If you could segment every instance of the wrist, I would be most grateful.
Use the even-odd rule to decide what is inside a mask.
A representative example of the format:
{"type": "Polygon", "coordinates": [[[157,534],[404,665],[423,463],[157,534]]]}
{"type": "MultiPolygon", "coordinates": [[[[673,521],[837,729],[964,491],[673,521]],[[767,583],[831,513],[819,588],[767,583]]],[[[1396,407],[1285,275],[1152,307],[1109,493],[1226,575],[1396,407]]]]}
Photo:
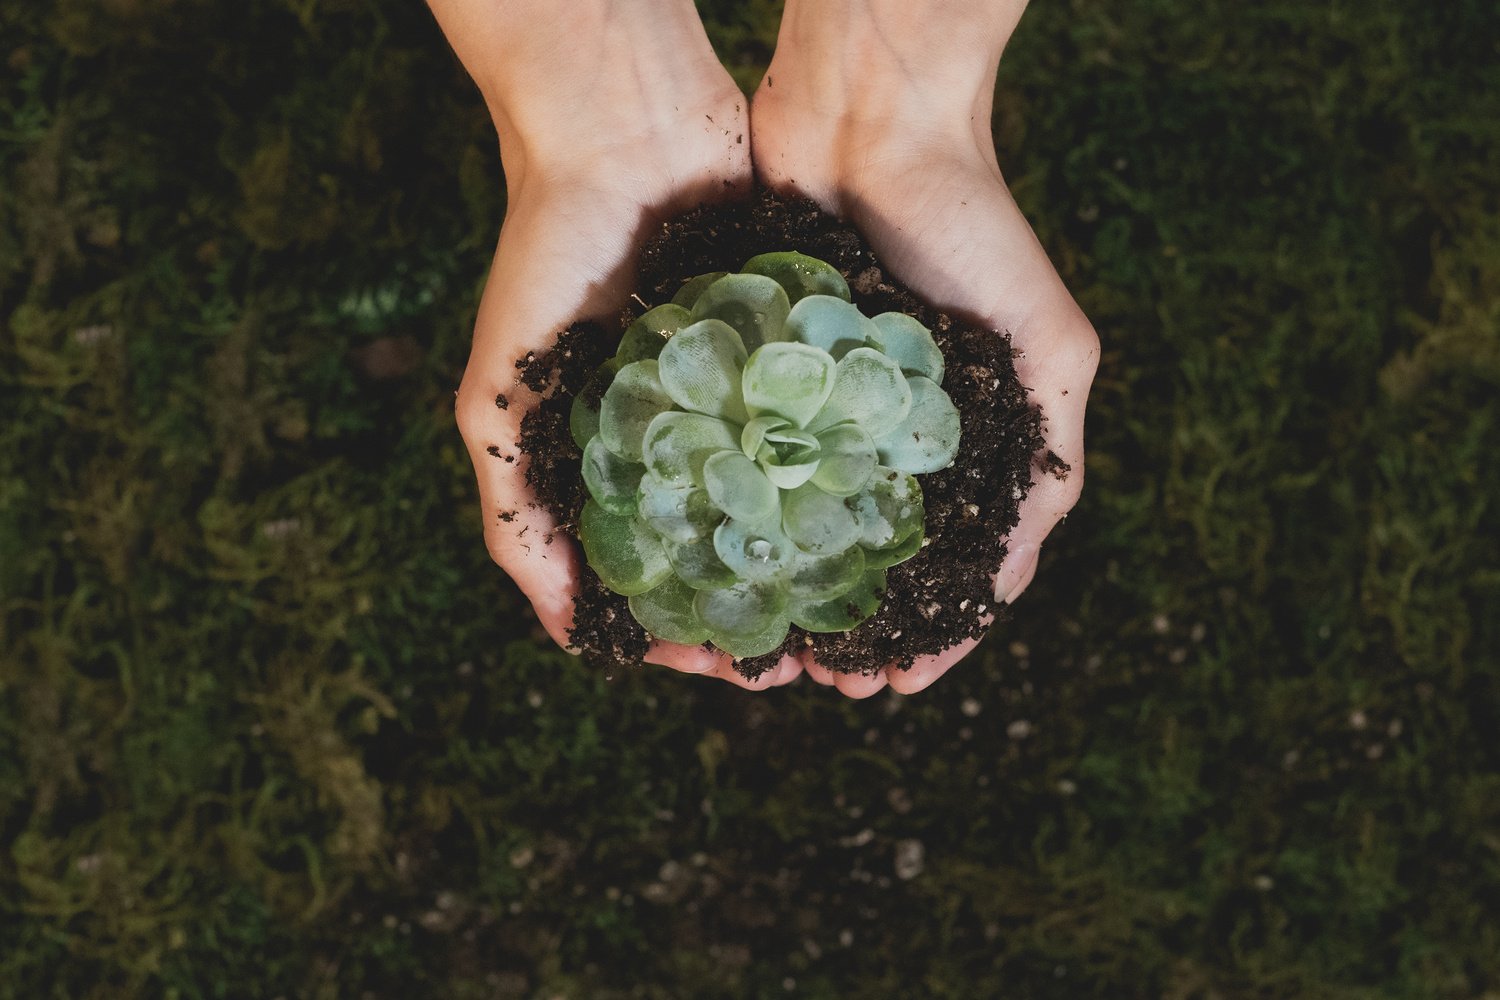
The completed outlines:
{"type": "Polygon", "coordinates": [[[742,113],[746,102],[713,53],[692,0],[570,0],[563,18],[552,0],[429,0],[439,23],[483,95],[500,137],[502,158],[508,185],[516,186],[523,175],[586,172],[611,169],[607,160],[624,148],[642,154],[657,144],[663,157],[671,155],[672,141],[695,122],[706,124],[705,114],[719,120],[737,99],[742,113]]]}
{"type": "Polygon", "coordinates": [[[968,134],[978,116],[986,134],[998,60],[1025,6],[1025,0],[991,0],[977,4],[970,0],[787,0],[776,51],[757,98],[795,102],[806,112],[862,131],[889,130],[968,134]]]}

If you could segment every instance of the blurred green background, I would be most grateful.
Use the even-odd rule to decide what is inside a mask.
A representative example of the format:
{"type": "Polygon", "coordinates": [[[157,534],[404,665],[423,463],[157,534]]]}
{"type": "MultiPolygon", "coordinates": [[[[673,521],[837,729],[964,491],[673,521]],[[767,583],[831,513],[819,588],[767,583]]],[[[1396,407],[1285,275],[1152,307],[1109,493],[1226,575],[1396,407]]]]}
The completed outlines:
{"type": "MultiPolygon", "coordinates": [[[[1492,1],[1036,3],[1003,64],[994,128],[1017,197],[1103,338],[1085,499],[1050,544],[1017,621],[926,694],[853,703],[806,681],[764,696],[651,668],[610,680],[548,646],[481,546],[475,491],[450,411],[478,292],[504,207],[494,133],[424,6],[411,0],[0,0],[0,996],[36,998],[646,998],[735,997],[1468,998],[1500,996],[1500,462],[1500,14],[1492,1]]],[[[720,54],[748,88],[764,69],[778,18],[773,0],[702,3],[720,54]]]]}

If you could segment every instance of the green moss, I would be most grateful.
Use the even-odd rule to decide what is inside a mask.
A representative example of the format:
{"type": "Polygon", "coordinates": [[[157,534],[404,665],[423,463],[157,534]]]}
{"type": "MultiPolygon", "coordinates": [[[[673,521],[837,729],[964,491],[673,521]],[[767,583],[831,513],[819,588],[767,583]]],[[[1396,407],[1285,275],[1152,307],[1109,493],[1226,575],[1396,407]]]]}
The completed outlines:
{"type": "MultiPolygon", "coordinates": [[[[472,476],[449,414],[476,298],[505,202],[485,113],[420,4],[249,4],[227,22],[217,4],[144,2],[8,6],[0,21],[0,418],[0,995],[38,997],[592,996],[1475,997],[1500,988],[1494,833],[1500,818],[1500,574],[1496,537],[1500,268],[1500,83],[1491,4],[1254,5],[1033,5],[1005,58],[994,126],[1017,197],[1104,338],[1086,499],[1052,541],[1018,620],[924,696],[851,703],[806,683],[762,697],[652,668],[608,680],[547,644],[480,545],[472,476]],[[391,342],[419,345],[382,380],[360,358],[391,342]]],[[[743,86],[756,82],[774,39],[775,4],[702,3],[714,40],[743,86]]]]}

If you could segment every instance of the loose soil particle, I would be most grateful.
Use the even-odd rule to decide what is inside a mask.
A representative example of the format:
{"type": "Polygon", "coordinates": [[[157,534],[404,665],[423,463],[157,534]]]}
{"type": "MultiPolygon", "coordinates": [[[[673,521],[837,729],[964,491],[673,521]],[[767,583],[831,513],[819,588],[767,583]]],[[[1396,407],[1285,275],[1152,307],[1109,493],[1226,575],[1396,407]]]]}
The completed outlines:
{"type": "MultiPolygon", "coordinates": [[[[562,333],[555,348],[541,357],[530,354],[517,363],[522,383],[539,391],[555,385],[542,404],[523,419],[520,448],[531,457],[527,478],[539,501],[572,539],[587,492],[580,475],[581,456],[567,429],[570,404],[600,363],[612,355],[625,326],[647,307],[669,301],[686,278],[713,271],[736,271],[755,254],[791,248],[829,262],[848,279],[854,303],[868,316],[891,310],[909,313],[931,328],[946,361],[945,388],[961,413],[962,439],[954,466],[919,478],[925,502],[926,542],[917,555],[889,571],[886,594],[877,613],[851,632],[819,635],[793,627],[780,650],[735,662],[737,670],[750,680],[775,667],[783,653],[811,649],[819,663],[835,671],[869,674],[888,664],[909,667],[915,658],[985,634],[987,617],[1003,620],[1008,609],[993,600],[992,575],[1005,556],[1003,538],[1017,522],[1019,506],[1029,488],[1033,459],[1043,447],[1040,411],[1030,405],[1015,373],[1009,337],[926,304],[885,271],[854,227],[821,211],[814,203],[759,190],[747,200],[699,208],[664,224],[644,249],[635,292],[616,324],[578,322],[562,333]]],[[[586,655],[613,670],[640,663],[648,636],[631,616],[625,598],[608,591],[591,572],[584,571],[572,639],[586,655]]],[[[1065,477],[1068,467],[1049,452],[1036,463],[1044,473],[1065,477]]]]}

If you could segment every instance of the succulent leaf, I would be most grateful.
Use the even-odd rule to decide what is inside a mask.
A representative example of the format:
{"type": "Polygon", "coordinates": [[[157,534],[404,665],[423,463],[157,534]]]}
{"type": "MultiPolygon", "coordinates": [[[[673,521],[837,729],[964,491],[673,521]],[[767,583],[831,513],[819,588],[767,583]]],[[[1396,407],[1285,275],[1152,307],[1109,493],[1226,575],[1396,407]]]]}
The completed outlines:
{"type": "Polygon", "coordinates": [[[877,440],[907,417],[911,407],[911,390],[898,365],[875,349],[862,347],[850,351],[838,364],[833,389],[826,403],[807,428],[815,433],[838,423],[850,421],[859,425],[877,440]]]}
{"type": "Polygon", "coordinates": [[[785,291],[776,281],[763,275],[745,274],[731,274],[714,282],[702,291],[691,311],[693,320],[717,319],[727,323],[739,333],[746,348],[751,352],[766,343],[788,340],[784,326],[791,307],[785,291]]]}
{"type": "Polygon", "coordinates": [[[662,640],[688,645],[695,645],[708,640],[711,631],[698,620],[693,610],[694,589],[679,579],[669,578],[665,582],[649,591],[629,598],[629,607],[633,616],[650,634],[662,640]]]}
{"type": "Polygon", "coordinates": [[[716,507],[731,518],[757,523],[779,513],[779,491],[756,463],[739,451],[726,450],[717,453],[708,459],[704,467],[704,477],[708,495],[716,507]]]}
{"type": "Polygon", "coordinates": [[[883,568],[867,569],[856,585],[836,597],[826,601],[795,601],[788,606],[788,613],[792,622],[809,632],[822,633],[848,631],[878,610],[885,589],[886,572],[883,568]]]}
{"type": "Polygon", "coordinates": [[[653,308],[634,321],[627,327],[615,357],[624,364],[658,357],[667,341],[673,334],[690,323],[692,319],[687,309],[675,304],[667,304],[653,308]]]}
{"type": "Polygon", "coordinates": [[[580,535],[588,562],[609,589],[626,596],[641,594],[656,587],[671,576],[672,571],[659,537],[636,517],[611,514],[593,500],[586,502],[580,517],[580,535]]]}
{"type": "Polygon", "coordinates": [[[685,283],[671,304],[651,309],[630,325],[614,358],[602,365],[573,404],[569,429],[583,451],[583,477],[590,496],[578,525],[587,558],[607,587],[630,598],[631,612],[653,636],[690,644],[707,640],[737,658],[776,650],[792,623],[819,632],[849,630],[877,610],[889,568],[919,552],[924,540],[921,489],[913,474],[946,467],[955,455],[960,428],[957,411],[940,387],[944,362],[929,330],[900,312],[867,318],[852,303],[842,274],[821,261],[793,252],[754,257],[739,274],[706,274],[685,283]]]}
{"type": "Polygon", "coordinates": [[[598,403],[590,400],[596,398],[594,394],[597,378],[601,382],[608,382],[607,376],[612,379],[613,373],[601,368],[590,380],[583,390],[574,399],[570,409],[569,422],[570,436],[581,450],[600,433],[600,415],[598,403]]]}
{"type": "Polygon", "coordinates": [[[870,335],[870,343],[900,366],[904,374],[911,376],[924,376],[941,386],[944,373],[944,359],[928,328],[915,318],[903,313],[887,312],[874,317],[872,321],[877,330],[870,335]]]}
{"type": "Polygon", "coordinates": [[[734,328],[719,320],[709,319],[695,322],[677,332],[664,346],[658,359],[660,382],[672,401],[682,409],[742,424],[746,418],[742,393],[742,374],[747,358],[743,342],[734,328]]]}
{"type": "Polygon", "coordinates": [[[687,280],[672,299],[672,304],[691,310],[704,290],[720,278],[724,277],[729,273],[720,271],[703,274],[687,280]]]}
{"type": "Polygon", "coordinates": [[[849,351],[866,345],[869,335],[877,330],[871,321],[846,300],[826,295],[809,295],[801,300],[793,307],[786,320],[787,339],[815,347],[826,352],[835,360],[841,360],[849,351]]]}
{"type": "Polygon", "coordinates": [[[758,456],[767,434],[772,431],[783,429],[791,426],[790,422],[783,418],[771,415],[752,418],[741,431],[741,450],[748,457],[754,458],[758,456]]]}
{"type": "Polygon", "coordinates": [[[715,646],[734,657],[741,658],[757,656],[772,652],[785,641],[790,623],[788,617],[783,613],[770,618],[759,632],[753,634],[719,633],[711,633],[711,641],[715,646]]]}
{"type": "Polygon", "coordinates": [[[862,549],[865,555],[866,569],[883,569],[900,564],[916,555],[922,547],[924,540],[924,534],[919,530],[910,534],[902,541],[890,547],[881,549],[862,549]]]}
{"type": "Polygon", "coordinates": [[[902,422],[875,440],[882,464],[913,474],[923,474],[938,471],[950,465],[955,457],[960,436],[960,415],[947,395],[934,381],[922,376],[913,376],[908,381],[912,396],[910,412],[902,422]]]}
{"type": "Polygon", "coordinates": [[[636,511],[641,478],[645,471],[644,466],[619,457],[605,447],[603,441],[596,437],[583,450],[582,475],[590,494],[605,510],[618,515],[631,515],[636,511]]]}
{"type": "Polygon", "coordinates": [[[826,351],[801,343],[771,343],[760,348],[750,357],[743,374],[744,403],[750,417],[772,415],[782,417],[798,427],[804,426],[817,414],[832,391],[836,366],[834,360],[826,351]]]}
{"type": "Polygon", "coordinates": [[[792,490],[806,483],[816,472],[821,458],[819,440],[811,434],[789,427],[767,433],[756,454],[756,459],[768,479],[780,490],[792,490]]]}
{"type": "Polygon", "coordinates": [[[688,482],[676,483],[662,479],[648,471],[642,478],[638,511],[641,518],[665,540],[680,543],[688,543],[707,536],[723,517],[714,507],[706,491],[688,482]]]}
{"type": "Polygon", "coordinates": [[[877,465],[877,450],[874,442],[863,428],[853,423],[840,423],[816,435],[820,445],[820,457],[818,467],[811,477],[812,483],[827,493],[837,497],[846,497],[857,493],[867,484],[877,465]]]}
{"type": "Polygon", "coordinates": [[[843,498],[835,497],[809,483],[792,490],[783,497],[782,512],[782,525],[787,535],[802,551],[817,555],[824,555],[839,552],[858,542],[860,529],[854,512],[843,498]]]}
{"type": "Polygon", "coordinates": [[[913,476],[891,468],[878,467],[866,487],[851,503],[860,531],[859,544],[868,550],[887,549],[904,541],[911,533],[921,534],[923,511],[921,488],[913,476]]]}
{"type": "Polygon", "coordinates": [[[729,588],[697,591],[694,600],[694,610],[698,618],[715,637],[716,644],[720,637],[755,637],[779,620],[783,620],[788,597],[781,588],[742,580],[729,588]]]}
{"type": "Polygon", "coordinates": [[[742,272],[764,275],[777,281],[787,293],[789,300],[794,306],[801,299],[810,295],[828,295],[850,302],[850,291],[846,281],[836,268],[821,260],[796,252],[774,252],[755,256],[745,263],[742,272]]]}
{"type": "Polygon", "coordinates": [[[741,579],[756,581],[775,581],[785,575],[798,553],[795,545],[786,536],[774,517],[757,523],[730,518],[714,531],[714,548],[723,563],[741,579]]]}
{"type": "Polygon", "coordinates": [[[681,581],[695,590],[718,589],[733,585],[739,578],[718,556],[713,532],[684,543],[664,538],[663,545],[674,572],[681,581]]]}
{"type": "Polygon", "coordinates": [[[738,442],[731,426],[721,420],[701,414],[669,410],[658,414],[651,422],[643,436],[643,462],[651,472],[662,479],[679,485],[688,483],[704,485],[703,468],[708,459],[720,451],[737,448],[738,442]]]}
{"type": "Polygon", "coordinates": [[[856,545],[834,554],[817,556],[799,552],[791,577],[788,582],[788,593],[792,599],[806,603],[831,600],[858,584],[865,572],[867,560],[863,549],[856,545]]]}
{"type": "Polygon", "coordinates": [[[600,410],[599,436],[610,451],[622,458],[635,462],[641,462],[644,435],[649,424],[659,414],[672,406],[672,400],[660,383],[657,360],[643,360],[622,367],[604,395],[600,410]]]}

